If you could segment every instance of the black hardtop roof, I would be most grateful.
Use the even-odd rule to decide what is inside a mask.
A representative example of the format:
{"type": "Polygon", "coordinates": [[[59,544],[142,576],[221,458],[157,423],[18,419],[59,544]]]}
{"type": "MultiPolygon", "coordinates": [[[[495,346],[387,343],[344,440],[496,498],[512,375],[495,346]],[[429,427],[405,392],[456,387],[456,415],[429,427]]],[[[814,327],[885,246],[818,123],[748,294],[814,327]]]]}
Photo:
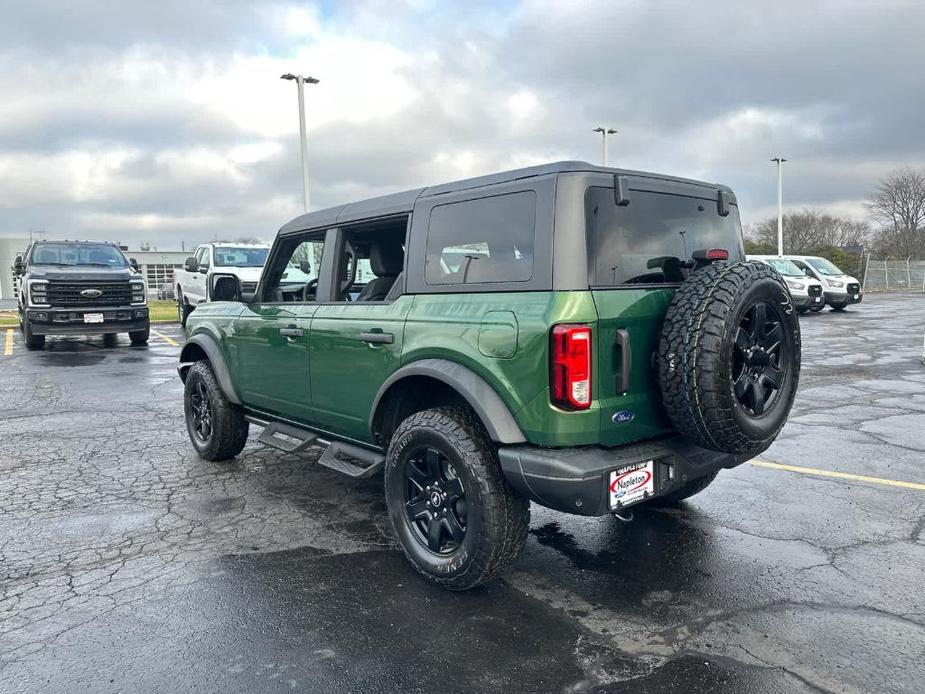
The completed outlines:
{"type": "Polygon", "coordinates": [[[286,233],[330,226],[377,217],[387,217],[411,212],[416,200],[421,197],[429,197],[535,177],[564,173],[602,173],[612,175],[625,175],[637,178],[648,178],[685,184],[691,184],[732,193],[727,186],[690,179],[648,172],[599,166],[581,161],[560,161],[419,188],[353,202],[300,215],[282,227],[279,233],[286,233]]]}

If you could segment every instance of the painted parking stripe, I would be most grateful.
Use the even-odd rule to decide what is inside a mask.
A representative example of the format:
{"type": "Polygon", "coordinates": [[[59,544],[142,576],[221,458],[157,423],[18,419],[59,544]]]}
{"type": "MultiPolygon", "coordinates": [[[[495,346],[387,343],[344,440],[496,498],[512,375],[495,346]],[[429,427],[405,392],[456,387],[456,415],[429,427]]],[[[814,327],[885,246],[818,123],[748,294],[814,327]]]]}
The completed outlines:
{"type": "Polygon", "coordinates": [[[925,484],[881,478],[807,467],[783,464],[758,459],[754,459],[748,462],[755,466],[803,474],[862,482],[925,491],[925,484]]]}
{"type": "Polygon", "coordinates": [[[11,328],[6,330],[6,334],[4,346],[4,356],[10,356],[13,354],[14,340],[14,330],[11,328]]]}
{"type": "Polygon", "coordinates": [[[151,330],[151,334],[165,341],[170,345],[176,347],[180,344],[175,340],[167,335],[155,330],[151,330]]]}

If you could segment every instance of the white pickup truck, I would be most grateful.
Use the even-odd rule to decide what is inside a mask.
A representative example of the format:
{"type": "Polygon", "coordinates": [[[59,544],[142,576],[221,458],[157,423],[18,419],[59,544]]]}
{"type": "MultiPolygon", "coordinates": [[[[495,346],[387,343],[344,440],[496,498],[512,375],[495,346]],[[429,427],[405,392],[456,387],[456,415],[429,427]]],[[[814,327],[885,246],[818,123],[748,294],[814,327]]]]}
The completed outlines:
{"type": "Polygon", "coordinates": [[[270,249],[270,245],[233,243],[210,243],[198,246],[194,255],[186,259],[183,270],[177,269],[174,274],[175,292],[180,322],[184,326],[189,315],[196,306],[209,300],[208,291],[210,275],[214,272],[229,273],[240,277],[243,292],[251,292],[255,291],[270,249]]]}

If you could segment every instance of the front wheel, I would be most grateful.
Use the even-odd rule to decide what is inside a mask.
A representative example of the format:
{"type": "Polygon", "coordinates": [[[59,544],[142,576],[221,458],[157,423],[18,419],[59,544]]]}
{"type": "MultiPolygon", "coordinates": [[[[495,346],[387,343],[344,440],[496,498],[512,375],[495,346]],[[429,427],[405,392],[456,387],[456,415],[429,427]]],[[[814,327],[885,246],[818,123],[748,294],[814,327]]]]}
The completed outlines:
{"type": "Polygon", "coordinates": [[[484,583],[497,575],[511,563],[525,544],[529,525],[529,501],[515,493],[501,473],[496,451],[481,424],[470,411],[459,408],[441,408],[415,413],[403,421],[394,434],[388,448],[385,471],[385,490],[390,519],[405,555],[420,573],[431,581],[451,590],[466,590],[484,583]]]}
{"type": "Polygon", "coordinates": [[[22,324],[22,329],[24,338],[24,342],[28,350],[36,350],[41,349],[44,347],[46,339],[44,335],[34,335],[31,324],[28,319],[24,318],[22,324]]]}
{"type": "Polygon", "coordinates": [[[824,304],[813,305],[809,310],[813,313],[817,313],[823,310],[824,306],[824,304]]]}
{"type": "Polygon", "coordinates": [[[179,287],[176,294],[177,298],[178,319],[182,327],[186,327],[188,317],[192,311],[192,309],[186,301],[179,287]]]}
{"type": "Polygon", "coordinates": [[[199,361],[191,367],[187,375],[184,392],[184,406],[186,423],[190,440],[200,457],[212,461],[221,461],[233,458],[243,450],[248,437],[249,427],[242,410],[227,400],[208,361],[199,361]]]}
{"type": "Polygon", "coordinates": [[[831,306],[832,310],[836,312],[840,312],[845,310],[848,304],[846,303],[844,304],[832,304],[831,306]]]}
{"type": "Polygon", "coordinates": [[[141,346],[146,345],[149,340],[150,334],[150,325],[142,330],[129,332],[130,341],[133,346],[141,346]]]}

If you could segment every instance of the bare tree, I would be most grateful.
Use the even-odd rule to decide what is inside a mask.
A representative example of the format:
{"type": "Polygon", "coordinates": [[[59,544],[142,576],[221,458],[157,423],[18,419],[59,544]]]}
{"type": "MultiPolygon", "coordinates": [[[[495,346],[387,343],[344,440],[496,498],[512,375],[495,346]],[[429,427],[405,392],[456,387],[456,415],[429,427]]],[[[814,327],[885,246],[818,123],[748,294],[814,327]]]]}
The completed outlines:
{"type": "Polygon", "coordinates": [[[894,254],[900,257],[917,256],[925,254],[925,171],[907,168],[894,171],[881,181],[867,203],[867,207],[873,219],[881,225],[878,235],[878,244],[884,253],[894,254]]]}
{"type": "MultiPolygon", "coordinates": [[[[829,248],[864,245],[870,234],[869,225],[865,222],[831,215],[816,209],[806,208],[800,211],[785,214],[783,218],[784,253],[813,253],[829,248]]],[[[759,246],[777,249],[777,217],[767,219],[752,226],[748,234],[749,238],[759,246]]]]}

